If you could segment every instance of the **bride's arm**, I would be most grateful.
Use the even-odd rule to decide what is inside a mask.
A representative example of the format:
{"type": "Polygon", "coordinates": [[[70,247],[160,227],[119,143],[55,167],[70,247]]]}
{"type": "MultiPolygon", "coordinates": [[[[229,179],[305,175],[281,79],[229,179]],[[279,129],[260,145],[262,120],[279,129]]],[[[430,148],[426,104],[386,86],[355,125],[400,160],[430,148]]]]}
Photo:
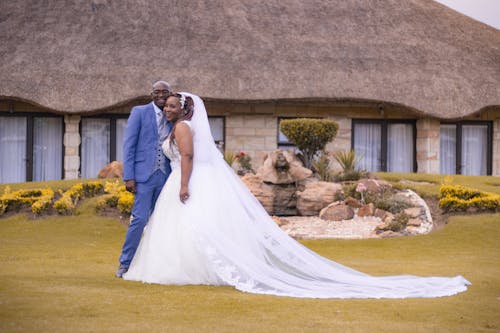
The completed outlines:
{"type": "Polygon", "coordinates": [[[181,122],[175,126],[175,136],[181,157],[181,177],[180,200],[184,203],[189,197],[189,191],[188,186],[190,177],[192,172],[193,164],[193,145],[192,134],[190,128],[187,124],[181,122]]]}

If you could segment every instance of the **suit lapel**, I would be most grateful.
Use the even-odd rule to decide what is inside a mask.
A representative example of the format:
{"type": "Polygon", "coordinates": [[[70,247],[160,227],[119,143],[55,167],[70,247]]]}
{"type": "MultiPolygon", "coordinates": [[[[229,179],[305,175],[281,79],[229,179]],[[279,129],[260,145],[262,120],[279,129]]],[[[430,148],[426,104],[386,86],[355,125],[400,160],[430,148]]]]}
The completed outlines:
{"type": "Polygon", "coordinates": [[[153,129],[155,137],[158,137],[158,128],[156,118],[156,112],[152,101],[149,105],[148,114],[149,119],[151,122],[153,129]]]}

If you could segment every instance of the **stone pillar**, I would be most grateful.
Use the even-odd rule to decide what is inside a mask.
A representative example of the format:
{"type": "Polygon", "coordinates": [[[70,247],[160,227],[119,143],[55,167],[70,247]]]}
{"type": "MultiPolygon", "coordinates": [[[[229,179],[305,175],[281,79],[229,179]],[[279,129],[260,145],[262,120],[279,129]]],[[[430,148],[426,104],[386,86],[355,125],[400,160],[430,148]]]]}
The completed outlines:
{"type": "Polygon", "coordinates": [[[435,119],[426,118],[417,120],[416,127],[417,132],[416,135],[416,148],[417,170],[418,173],[428,173],[439,174],[440,135],[440,121],[435,119]]]}
{"type": "Polygon", "coordinates": [[[226,143],[225,147],[226,151],[238,152],[243,151],[251,156],[253,169],[256,170],[262,165],[264,158],[270,151],[277,149],[277,117],[270,115],[235,115],[226,117],[226,143]]]}
{"type": "Polygon", "coordinates": [[[331,116],[326,119],[332,120],[338,123],[339,127],[338,132],[336,136],[332,142],[328,143],[325,147],[326,151],[330,153],[330,157],[332,170],[337,171],[341,171],[341,167],[335,160],[331,154],[340,151],[350,151],[351,149],[352,122],[352,119],[350,118],[338,116],[331,116]]]}
{"type": "Polygon", "coordinates": [[[496,119],[493,123],[493,134],[492,161],[492,175],[495,176],[500,176],[500,119],[496,119]]]}
{"type": "Polygon", "coordinates": [[[75,179],[79,178],[80,159],[79,152],[79,147],[81,140],[79,130],[79,125],[81,118],[79,115],[65,115],[64,118],[65,123],[64,146],[64,179],[75,179]]]}

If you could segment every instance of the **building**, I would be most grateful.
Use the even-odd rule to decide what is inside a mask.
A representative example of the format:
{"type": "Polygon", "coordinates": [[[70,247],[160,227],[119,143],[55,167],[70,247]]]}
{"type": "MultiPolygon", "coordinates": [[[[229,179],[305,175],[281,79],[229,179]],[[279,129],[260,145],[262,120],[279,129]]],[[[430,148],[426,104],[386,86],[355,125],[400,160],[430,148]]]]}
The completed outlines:
{"type": "Polygon", "coordinates": [[[206,101],[215,140],[227,151],[247,151],[257,166],[266,152],[289,145],[278,129],[281,119],[289,117],[320,117],[336,120],[340,126],[338,137],[327,147],[329,151],[353,149],[363,157],[363,167],[369,171],[410,172],[485,175],[500,175],[500,31],[467,17],[431,0],[287,0],[197,0],[153,2],[132,0],[116,1],[103,0],[46,2],[24,0],[0,2],[0,183],[95,177],[103,166],[113,160],[120,160],[124,126],[131,106],[148,102],[151,84],[160,78],[169,81],[176,90],[194,92],[206,101]]]}

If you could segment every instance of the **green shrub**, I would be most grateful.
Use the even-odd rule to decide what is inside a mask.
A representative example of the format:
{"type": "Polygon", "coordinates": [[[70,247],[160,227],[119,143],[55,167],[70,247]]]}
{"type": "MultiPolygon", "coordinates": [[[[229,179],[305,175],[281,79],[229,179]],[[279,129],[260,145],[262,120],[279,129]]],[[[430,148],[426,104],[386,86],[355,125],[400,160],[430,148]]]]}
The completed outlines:
{"type": "Polygon", "coordinates": [[[225,152],[224,153],[224,160],[229,164],[227,165],[232,166],[234,162],[236,159],[236,154],[232,152],[227,151],[225,152]]]}
{"type": "Polygon", "coordinates": [[[342,172],[335,176],[335,181],[352,181],[367,177],[367,172],[363,170],[358,169],[357,165],[359,162],[359,157],[356,156],[354,150],[346,151],[341,150],[334,153],[334,159],[338,162],[342,169],[342,172]]]}
{"type": "Polygon", "coordinates": [[[394,218],[391,221],[388,226],[388,229],[392,231],[397,232],[405,229],[409,220],[409,216],[405,213],[404,212],[400,212],[400,213],[395,214],[394,218]]]}
{"type": "Polygon", "coordinates": [[[323,150],[319,156],[314,160],[313,165],[314,170],[322,181],[326,181],[328,182],[333,180],[332,173],[331,175],[330,160],[327,152],[323,150]]]}
{"type": "Polygon", "coordinates": [[[280,129],[287,138],[301,151],[304,156],[306,168],[311,168],[314,157],[318,152],[324,150],[327,143],[333,140],[338,131],[338,124],[332,120],[320,119],[296,118],[298,119],[290,119],[282,120],[280,124],[280,129]]]}

